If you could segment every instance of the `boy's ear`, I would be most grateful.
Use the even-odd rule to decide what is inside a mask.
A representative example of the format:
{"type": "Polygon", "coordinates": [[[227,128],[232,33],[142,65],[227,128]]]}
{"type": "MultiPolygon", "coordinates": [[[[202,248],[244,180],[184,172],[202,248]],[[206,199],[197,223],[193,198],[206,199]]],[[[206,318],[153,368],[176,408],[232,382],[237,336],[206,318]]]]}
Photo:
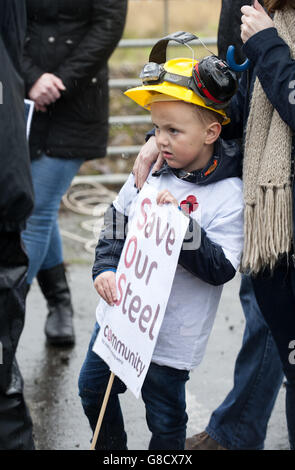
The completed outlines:
{"type": "Polygon", "coordinates": [[[220,123],[216,121],[208,125],[206,133],[207,133],[205,143],[209,145],[209,144],[213,144],[218,138],[221,132],[222,128],[221,124],[220,123]]]}

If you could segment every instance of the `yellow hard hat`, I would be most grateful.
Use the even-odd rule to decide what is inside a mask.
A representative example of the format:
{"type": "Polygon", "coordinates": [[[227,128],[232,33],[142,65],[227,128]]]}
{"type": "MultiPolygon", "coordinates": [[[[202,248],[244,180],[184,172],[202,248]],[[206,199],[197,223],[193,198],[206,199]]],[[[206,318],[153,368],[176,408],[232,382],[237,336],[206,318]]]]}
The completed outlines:
{"type": "Polygon", "coordinates": [[[180,100],[200,106],[210,110],[223,116],[224,120],[223,124],[228,124],[230,120],[223,109],[217,109],[210,105],[206,104],[205,100],[191,88],[195,88],[192,84],[192,78],[193,70],[199,62],[195,60],[187,58],[175,58],[168,61],[162,65],[155,63],[149,63],[144,66],[141,75],[144,85],[127,90],[124,94],[130,98],[138,104],[146,109],[150,110],[150,106],[154,99],[155,95],[161,94],[166,95],[170,100],[174,98],[180,100]]]}

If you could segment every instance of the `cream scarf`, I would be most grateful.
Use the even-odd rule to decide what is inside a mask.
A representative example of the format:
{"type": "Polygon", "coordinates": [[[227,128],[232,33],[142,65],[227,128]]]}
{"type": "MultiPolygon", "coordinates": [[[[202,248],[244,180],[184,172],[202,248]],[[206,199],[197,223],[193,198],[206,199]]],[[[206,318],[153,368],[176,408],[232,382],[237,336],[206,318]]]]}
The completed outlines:
{"type": "MultiPolygon", "coordinates": [[[[280,254],[290,252],[292,237],[292,200],[291,177],[291,158],[292,132],[288,125],[283,121],[266,96],[257,77],[254,86],[246,132],[243,171],[245,209],[244,218],[244,231],[245,237],[242,264],[242,270],[250,272],[254,274],[266,267],[273,269],[280,254]]],[[[284,9],[275,13],[274,22],[280,37],[288,44],[292,58],[295,58],[295,11],[291,9],[284,9]]]]}

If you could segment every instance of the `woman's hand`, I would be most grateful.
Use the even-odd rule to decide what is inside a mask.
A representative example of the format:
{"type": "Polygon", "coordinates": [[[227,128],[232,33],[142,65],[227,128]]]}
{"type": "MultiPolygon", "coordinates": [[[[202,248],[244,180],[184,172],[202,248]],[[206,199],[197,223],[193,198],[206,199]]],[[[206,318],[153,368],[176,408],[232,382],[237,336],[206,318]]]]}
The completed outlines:
{"type": "Polygon", "coordinates": [[[116,277],[116,273],[112,271],[105,271],[96,277],[94,282],[94,286],[100,296],[112,307],[117,300],[116,277]]]}
{"type": "Polygon", "coordinates": [[[35,103],[36,110],[44,112],[46,111],[46,106],[54,102],[59,99],[61,95],[60,91],[64,91],[66,89],[61,79],[53,74],[49,73],[45,73],[35,82],[33,86],[30,90],[28,95],[30,99],[34,101],[35,103]]]}
{"type": "Polygon", "coordinates": [[[170,192],[166,189],[164,189],[158,193],[156,200],[157,204],[161,205],[170,203],[178,207],[178,202],[170,192]]]}
{"type": "Polygon", "coordinates": [[[244,43],[249,39],[255,34],[267,28],[274,27],[274,24],[272,20],[258,1],[259,0],[255,0],[253,6],[249,6],[247,5],[242,7],[241,11],[243,15],[241,18],[242,22],[241,27],[241,38],[244,43]]]}
{"type": "Polygon", "coordinates": [[[145,182],[147,178],[150,171],[151,165],[156,162],[154,166],[154,171],[158,171],[161,167],[164,161],[162,157],[160,156],[158,148],[156,144],[156,139],[153,135],[143,146],[140,151],[135,161],[133,168],[133,172],[135,179],[136,188],[141,189],[145,182]]]}

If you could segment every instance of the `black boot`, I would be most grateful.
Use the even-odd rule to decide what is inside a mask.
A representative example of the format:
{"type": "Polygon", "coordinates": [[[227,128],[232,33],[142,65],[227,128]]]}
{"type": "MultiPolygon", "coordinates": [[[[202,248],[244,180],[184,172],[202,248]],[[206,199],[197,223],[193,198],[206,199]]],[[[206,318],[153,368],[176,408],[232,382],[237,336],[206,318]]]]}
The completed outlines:
{"type": "Polygon", "coordinates": [[[73,321],[73,311],[70,292],[66,278],[64,265],[63,263],[49,269],[38,271],[37,279],[43,294],[46,298],[49,311],[45,326],[45,333],[49,343],[57,346],[70,345],[74,344],[75,340],[73,321]]]}

